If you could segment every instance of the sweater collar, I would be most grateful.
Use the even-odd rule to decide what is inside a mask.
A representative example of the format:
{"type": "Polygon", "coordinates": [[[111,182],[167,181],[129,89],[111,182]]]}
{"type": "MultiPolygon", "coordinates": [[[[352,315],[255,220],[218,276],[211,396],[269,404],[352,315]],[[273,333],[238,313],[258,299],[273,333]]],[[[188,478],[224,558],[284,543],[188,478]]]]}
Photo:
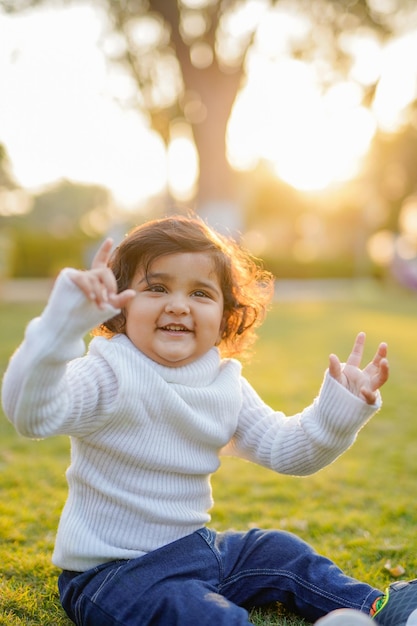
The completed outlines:
{"type": "Polygon", "coordinates": [[[179,384],[187,386],[208,386],[215,380],[218,375],[221,363],[221,358],[218,348],[214,347],[198,359],[188,364],[177,367],[168,367],[160,364],[151,359],[138,350],[126,335],[116,335],[113,339],[125,346],[126,348],[135,353],[136,357],[148,367],[152,369],[168,383],[179,384]]]}

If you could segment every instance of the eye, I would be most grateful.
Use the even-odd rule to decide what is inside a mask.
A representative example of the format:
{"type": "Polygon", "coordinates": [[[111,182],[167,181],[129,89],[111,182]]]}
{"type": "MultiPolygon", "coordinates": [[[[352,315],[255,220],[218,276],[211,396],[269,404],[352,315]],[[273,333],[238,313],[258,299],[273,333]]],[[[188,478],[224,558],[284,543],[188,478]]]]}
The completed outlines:
{"type": "Polygon", "coordinates": [[[194,297],[203,298],[210,298],[210,295],[205,292],[201,290],[197,290],[192,293],[192,294],[194,297]]]}
{"type": "Polygon", "coordinates": [[[164,286],[160,285],[148,285],[146,291],[149,291],[153,293],[164,293],[166,290],[164,286]]]}

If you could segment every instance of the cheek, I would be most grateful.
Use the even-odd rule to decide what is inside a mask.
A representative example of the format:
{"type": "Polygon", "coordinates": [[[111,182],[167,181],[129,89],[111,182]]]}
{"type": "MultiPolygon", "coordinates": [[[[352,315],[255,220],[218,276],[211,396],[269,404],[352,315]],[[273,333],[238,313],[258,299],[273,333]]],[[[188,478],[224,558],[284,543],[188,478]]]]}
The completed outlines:
{"type": "Polygon", "coordinates": [[[216,345],[220,345],[219,344],[224,336],[225,326],[226,328],[226,322],[224,316],[223,316],[216,325],[215,329],[216,335],[216,345]]]}
{"type": "Polygon", "coordinates": [[[154,303],[143,300],[138,298],[129,304],[129,306],[126,310],[126,327],[130,332],[136,334],[145,333],[150,333],[156,326],[159,314],[159,309],[156,309],[154,303]]]}
{"type": "Polygon", "coordinates": [[[139,318],[144,316],[140,316],[139,312],[133,301],[125,310],[126,326],[127,331],[131,331],[137,326],[137,322],[139,318]]]}

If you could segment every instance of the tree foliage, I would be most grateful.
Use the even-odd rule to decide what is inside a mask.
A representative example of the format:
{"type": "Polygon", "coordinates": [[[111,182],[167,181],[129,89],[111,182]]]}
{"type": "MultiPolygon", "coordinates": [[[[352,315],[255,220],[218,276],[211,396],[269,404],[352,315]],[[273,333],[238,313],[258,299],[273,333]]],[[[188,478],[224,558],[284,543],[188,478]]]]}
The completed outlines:
{"type": "MultiPolygon", "coordinates": [[[[93,4],[107,16],[107,31],[103,41],[103,48],[111,63],[125,71],[131,79],[131,90],[122,104],[147,111],[152,124],[168,144],[174,123],[182,120],[191,128],[199,158],[200,174],[197,202],[198,206],[237,198],[238,192],[236,174],[228,164],[226,146],[227,126],[234,103],[243,84],[248,56],[257,42],[257,33],[261,12],[283,7],[288,11],[303,15],[310,23],[309,33],[302,38],[289,39],[287,54],[295,58],[308,59],[319,66],[324,89],[332,81],[347,75],[352,61],[349,51],[344,44],[347,35],[366,29],[383,38],[402,25],[415,5],[413,0],[394,0],[388,3],[372,0],[96,0],[93,4]]],[[[0,10],[16,12],[43,5],[69,4],[71,0],[0,0],[0,10]]],[[[376,84],[363,90],[364,102],[371,103],[376,84]]],[[[93,0],[84,0],[87,5],[93,0]]]]}
{"type": "Polygon", "coordinates": [[[352,1],[342,0],[304,0],[252,2],[248,0],[181,0],[169,2],[165,0],[102,0],[111,21],[111,34],[118,37],[113,60],[124,67],[131,75],[137,88],[132,92],[131,105],[145,108],[150,114],[153,126],[168,143],[173,121],[182,119],[192,127],[200,164],[198,203],[200,207],[204,204],[233,199],[237,196],[236,177],[226,158],[226,144],[227,126],[234,102],[243,83],[247,57],[256,42],[257,30],[263,12],[282,5],[308,17],[311,23],[309,35],[302,40],[294,38],[287,53],[294,57],[313,59],[322,65],[323,83],[348,72],[351,59],[341,44],[339,35],[355,31],[360,27],[371,28],[382,37],[389,32],[389,17],[372,10],[365,0],[352,1]],[[153,30],[153,37],[146,37],[144,29],[153,30]],[[253,19],[247,17],[252,11],[253,19]]]}

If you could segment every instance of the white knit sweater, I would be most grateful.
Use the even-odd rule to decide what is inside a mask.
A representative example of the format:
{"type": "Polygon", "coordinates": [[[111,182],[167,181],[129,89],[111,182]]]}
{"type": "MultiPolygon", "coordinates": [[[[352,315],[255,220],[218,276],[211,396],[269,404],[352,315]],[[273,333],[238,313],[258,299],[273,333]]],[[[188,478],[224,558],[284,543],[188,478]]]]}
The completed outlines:
{"type": "Polygon", "coordinates": [[[88,301],[69,278],[68,269],[59,276],[44,313],[29,324],[23,343],[13,356],[4,377],[2,401],[5,413],[22,435],[36,439],[64,433],[71,437],[71,463],[67,473],[69,495],[60,520],[53,558],[55,564],[64,569],[83,571],[106,561],[137,557],[193,532],[208,522],[212,503],[210,475],[218,469],[220,451],[245,458],[282,473],[301,475],[314,472],[331,462],[353,443],[357,432],[380,406],[370,406],[350,393],[327,374],[320,393],[314,403],[298,415],[287,417],[265,405],[242,375],[240,364],[234,360],[221,360],[216,347],[193,363],[180,367],[165,367],[151,360],[138,351],[125,335],[118,335],[110,340],[100,337],[93,338],[86,356],[83,338],[92,327],[117,313],[114,309],[102,311],[88,301]]]}

